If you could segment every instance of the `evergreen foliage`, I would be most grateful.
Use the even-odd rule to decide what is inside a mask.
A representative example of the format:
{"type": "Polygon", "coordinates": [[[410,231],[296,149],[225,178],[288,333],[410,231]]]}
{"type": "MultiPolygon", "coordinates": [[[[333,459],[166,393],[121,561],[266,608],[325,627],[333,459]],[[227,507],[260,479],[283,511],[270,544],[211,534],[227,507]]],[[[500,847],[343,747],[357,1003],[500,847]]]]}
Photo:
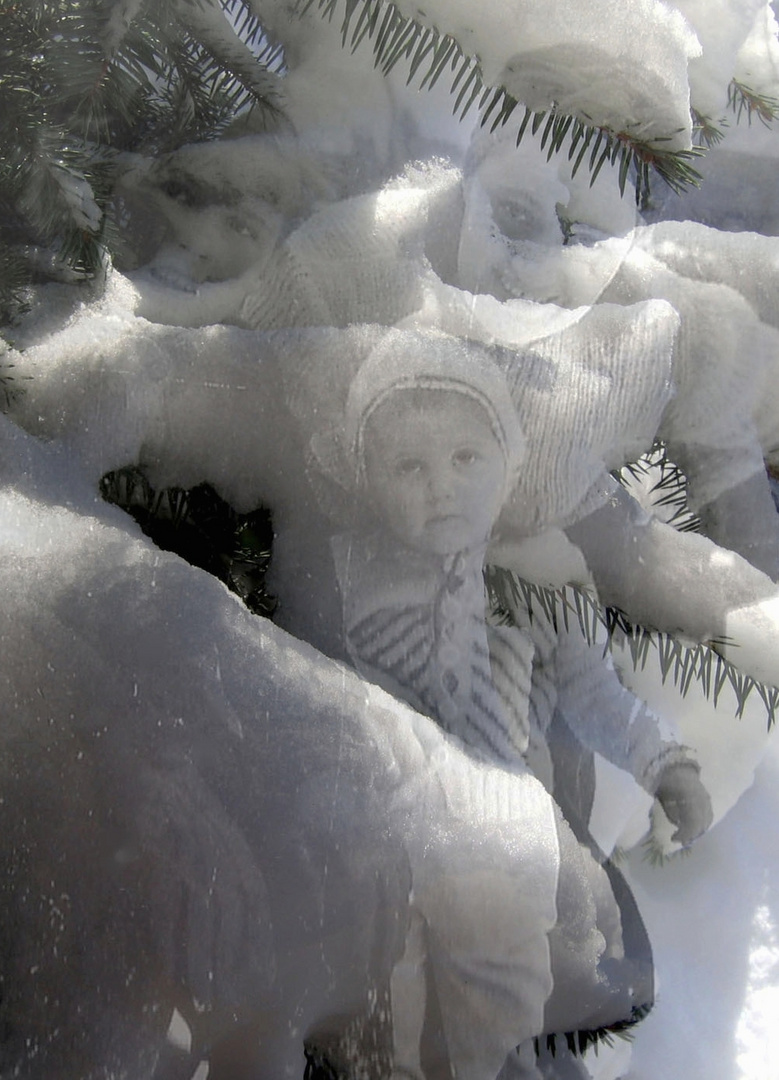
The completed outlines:
{"type": "Polygon", "coordinates": [[[9,319],[24,301],[24,285],[39,279],[88,280],[100,275],[111,243],[108,209],[114,179],[126,153],[159,154],[193,141],[216,137],[245,110],[253,108],[269,127],[281,121],[277,73],[284,61],[281,46],[267,39],[260,23],[243,0],[0,0],[3,36],[0,45],[0,318],[9,319]]]}
{"type": "Polygon", "coordinates": [[[265,587],[265,576],[270,563],[273,535],[270,513],[262,507],[243,515],[236,512],[210,485],[203,483],[189,490],[176,487],[156,491],[139,466],[128,466],[107,474],[101,479],[100,490],[103,498],[131,514],[145,532],[160,548],[173,552],[216,577],[241,598],[253,614],[271,617],[277,603],[265,587]]]}
{"type": "Polygon", "coordinates": [[[779,689],[761,683],[741,671],[716,651],[726,642],[713,640],[707,644],[687,645],[671,634],[632,624],[622,610],[600,604],[595,596],[585,588],[571,584],[555,589],[525,581],[516,574],[498,567],[489,567],[486,574],[488,591],[494,612],[507,624],[513,624],[512,609],[516,604],[526,608],[532,616],[535,610],[550,620],[555,629],[560,625],[567,630],[576,626],[590,645],[597,644],[606,630],[604,655],[617,644],[627,646],[634,668],[645,668],[651,652],[656,654],[663,684],[669,681],[684,698],[694,681],[700,685],[706,699],[717,705],[724,687],[729,685],[736,697],[736,718],[740,718],[751,694],[756,692],[764,705],[769,729],[774,725],[779,707],[779,689]]]}
{"type": "MultiPolygon", "coordinates": [[[[494,612],[505,622],[512,623],[512,605],[519,603],[530,611],[540,611],[555,626],[577,626],[589,645],[602,640],[605,629],[605,653],[616,644],[627,647],[633,667],[645,668],[650,655],[656,655],[663,684],[669,681],[684,697],[694,682],[700,685],[705,697],[717,705],[724,688],[730,686],[736,698],[736,718],[742,717],[749,696],[756,692],[765,707],[769,729],[775,723],[779,709],[779,691],[744,674],[716,650],[727,642],[714,640],[707,644],[687,645],[671,634],[632,624],[620,609],[600,604],[592,591],[570,584],[560,589],[547,588],[525,581],[517,575],[491,566],[487,572],[487,586],[494,612]]],[[[699,531],[700,521],[687,504],[686,479],[682,471],[667,455],[664,444],[658,443],[650,452],[613,475],[624,484],[650,481],[647,494],[655,510],[678,531],[699,531]]]]}
{"type": "MultiPolygon", "coordinates": [[[[270,38],[259,15],[262,3],[243,0],[0,0],[3,37],[0,46],[0,325],[24,307],[26,285],[36,280],[88,281],[99,278],[117,238],[122,216],[108,213],[115,177],[132,152],[156,156],[191,142],[217,137],[250,108],[269,129],[283,122],[280,76],[284,68],[283,44],[270,38]]],[[[324,19],[340,17],[343,44],[353,51],[367,42],[382,73],[404,64],[408,82],[429,90],[442,78],[449,78],[454,112],[463,118],[474,106],[492,130],[518,118],[517,145],[528,134],[538,137],[549,157],[566,151],[574,173],[586,167],[593,182],[606,163],[617,168],[621,191],[632,181],[639,205],[647,204],[652,178],[660,178],[677,193],[701,181],[694,161],[721,136],[721,124],[695,114],[696,146],[689,150],[671,150],[659,138],[648,143],[627,130],[611,131],[551,106],[546,112],[527,109],[503,87],[485,86],[478,57],[466,53],[454,36],[404,15],[390,0],[298,0],[299,11],[317,10],[324,19]]],[[[736,116],[770,123],[777,115],[779,104],[734,80],[729,99],[736,116]]]]}
{"type": "Polygon", "coordinates": [[[779,116],[779,100],[764,94],[759,93],[742,83],[734,79],[729,86],[728,97],[728,103],[739,122],[744,115],[750,125],[753,117],[757,117],[764,126],[769,127],[779,116]]]}
{"type": "Polygon", "coordinates": [[[665,521],[679,531],[700,532],[700,519],[690,510],[687,500],[687,480],[681,469],[669,458],[664,444],[658,440],[653,449],[636,461],[628,464],[612,474],[624,486],[629,487],[635,482],[648,486],[647,495],[655,511],[660,513],[665,521]]]}
{"type": "Polygon", "coordinates": [[[601,1044],[611,1047],[614,1043],[615,1037],[628,1041],[633,1039],[635,1026],[643,1020],[651,1011],[652,1005],[632,1006],[630,1020],[620,1021],[592,1030],[582,1030],[560,1034],[551,1034],[544,1037],[536,1037],[534,1041],[537,1056],[541,1053],[542,1044],[555,1057],[560,1046],[564,1043],[568,1050],[575,1056],[582,1056],[591,1048],[597,1049],[601,1044]]]}
{"type": "MultiPolygon", "coordinates": [[[[779,119],[779,100],[757,92],[734,78],[728,86],[728,106],[735,115],[738,124],[744,117],[750,125],[755,115],[765,127],[770,128],[774,120],[779,119]]],[[[724,116],[717,122],[693,109],[693,130],[695,139],[701,146],[709,148],[720,143],[724,137],[724,128],[728,126],[728,119],[724,116]]]]}
{"type": "MultiPolygon", "coordinates": [[[[467,54],[453,36],[403,15],[389,0],[304,0],[304,12],[315,6],[329,20],[342,8],[341,41],[354,52],[365,40],[372,45],[376,66],[386,75],[401,62],[407,67],[407,84],[414,82],[422,89],[430,89],[448,72],[451,77],[450,91],[454,99],[453,112],[463,118],[475,104],[479,108],[482,126],[489,123],[492,130],[509,122],[521,103],[504,88],[485,85],[478,57],[467,54]]],[[[606,163],[619,167],[619,187],[623,195],[629,178],[634,182],[637,205],[643,205],[648,201],[652,176],[658,177],[678,193],[700,183],[701,176],[691,163],[703,153],[701,147],[676,151],[663,146],[672,136],[648,142],[626,130],[616,132],[592,123],[589,117],[566,114],[553,106],[541,112],[525,107],[515,138],[518,146],[528,131],[534,136],[541,130],[541,145],[550,158],[567,146],[568,159],[573,162],[573,175],[585,163],[593,183],[606,163]]]]}
{"type": "Polygon", "coordinates": [[[691,111],[693,123],[693,139],[696,144],[707,149],[719,144],[725,137],[724,127],[727,126],[727,121],[724,117],[717,123],[709,116],[703,114],[693,108],[691,111]]]}
{"type": "Polygon", "coordinates": [[[12,373],[14,365],[0,360],[0,412],[4,412],[10,408],[14,400],[22,393],[22,389],[12,373]]]}

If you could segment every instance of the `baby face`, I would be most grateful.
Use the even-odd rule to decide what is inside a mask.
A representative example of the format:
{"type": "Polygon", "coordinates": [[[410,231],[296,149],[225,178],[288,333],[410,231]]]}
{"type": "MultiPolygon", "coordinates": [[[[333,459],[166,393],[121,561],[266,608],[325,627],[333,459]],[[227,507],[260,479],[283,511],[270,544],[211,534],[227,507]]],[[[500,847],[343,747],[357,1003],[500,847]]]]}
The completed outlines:
{"type": "Polygon", "coordinates": [[[488,416],[478,402],[456,392],[437,390],[397,391],[378,407],[368,420],[364,434],[365,480],[374,509],[385,524],[402,543],[431,554],[448,555],[482,546],[490,534],[503,500],[506,465],[503,451],[494,434],[488,416]]]}

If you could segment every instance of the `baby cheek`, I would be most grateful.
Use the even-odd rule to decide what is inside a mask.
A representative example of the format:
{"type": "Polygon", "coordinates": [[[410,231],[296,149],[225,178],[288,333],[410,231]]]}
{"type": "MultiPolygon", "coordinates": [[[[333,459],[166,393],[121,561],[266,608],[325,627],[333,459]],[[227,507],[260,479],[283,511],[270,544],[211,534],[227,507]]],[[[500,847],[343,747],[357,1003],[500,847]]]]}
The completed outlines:
{"type": "Polygon", "coordinates": [[[471,514],[474,519],[486,524],[489,531],[499,515],[503,500],[503,484],[496,485],[493,477],[490,477],[471,491],[471,514]]]}
{"type": "Polygon", "coordinates": [[[385,503],[390,515],[396,525],[411,531],[419,528],[421,519],[423,515],[423,500],[421,491],[413,484],[403,483],[394,485],[385,503]]]}

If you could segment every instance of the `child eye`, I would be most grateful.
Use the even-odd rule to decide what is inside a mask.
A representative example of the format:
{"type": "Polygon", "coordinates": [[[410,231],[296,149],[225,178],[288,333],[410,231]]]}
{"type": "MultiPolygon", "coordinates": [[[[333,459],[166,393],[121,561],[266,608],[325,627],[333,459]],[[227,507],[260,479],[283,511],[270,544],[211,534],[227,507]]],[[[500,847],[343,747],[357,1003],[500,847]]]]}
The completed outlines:
{"type": "Polygon", "coordinates": [[[408,477],[417,475],[421,473],[423,469],[423,464],[419,459],[409,458],[405,458],[396,462],[395,469],[396,475],[403,477],[408,477]]]}
{"type": "Polygon", "coordinates": [[[479,458],[478,452],[471,448],[463,448],[456,451],[452,457],[453,462],[456,466],[463,467],[467,467],[473,465],[479,458]]]}
{"type": "Polygon", "coordinates": [[[190,208],[198,205],[198,200],[192,186],[176,179],[171,179],[162,185],[162,190],[168,197],[182,205],[190,208]]]}

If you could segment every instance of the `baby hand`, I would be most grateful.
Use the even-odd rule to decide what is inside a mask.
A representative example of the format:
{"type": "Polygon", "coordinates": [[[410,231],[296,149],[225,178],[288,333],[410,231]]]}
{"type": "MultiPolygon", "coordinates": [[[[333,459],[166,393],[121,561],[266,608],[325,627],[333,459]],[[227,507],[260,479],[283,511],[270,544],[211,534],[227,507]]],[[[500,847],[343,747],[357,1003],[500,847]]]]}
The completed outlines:
{"type": "Polygon", "coordinates": [[[707,830],[713,819],[710,797],[700,779],[697,767],[693,763],[681,763],[667,766],[661,774],[655,794],[670,822],[677,827],[671,839],[684,846],[688,845],[707,830]]]}

